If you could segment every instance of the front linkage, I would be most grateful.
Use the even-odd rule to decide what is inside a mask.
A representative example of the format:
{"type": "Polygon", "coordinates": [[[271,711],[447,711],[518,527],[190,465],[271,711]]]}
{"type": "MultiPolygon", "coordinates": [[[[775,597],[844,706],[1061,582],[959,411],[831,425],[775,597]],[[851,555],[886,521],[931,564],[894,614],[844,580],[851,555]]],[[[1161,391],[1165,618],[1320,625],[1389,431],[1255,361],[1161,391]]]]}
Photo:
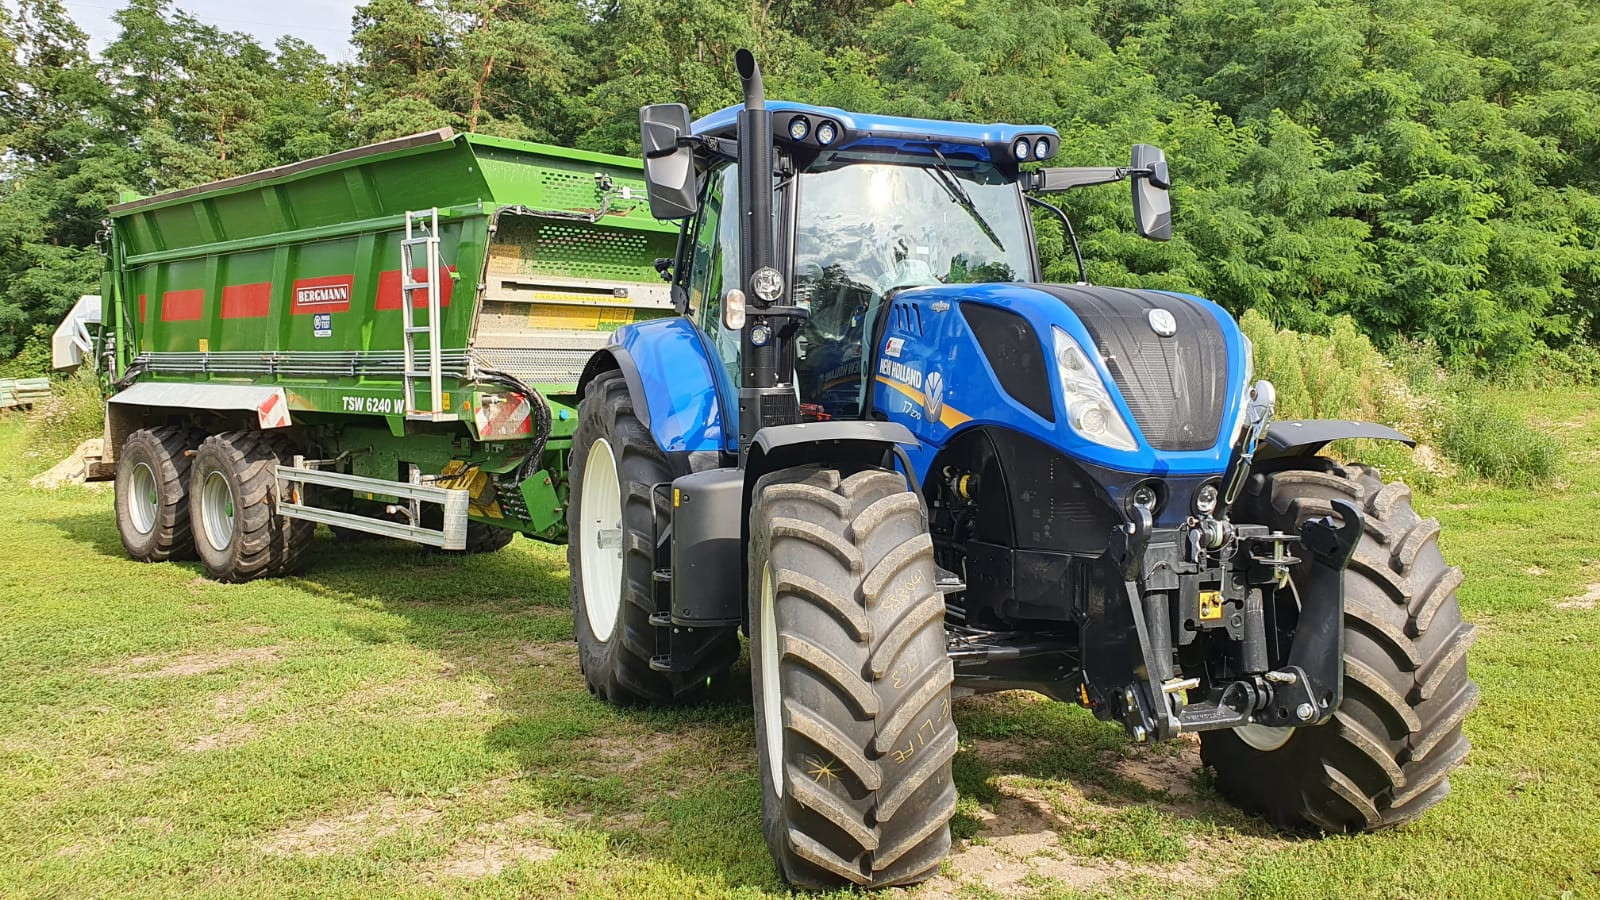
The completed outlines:
{"type": "Polygon", "coordinates": [[[1319,724],[1331,717],[1342,699],[1343,661],[1344,572],[1364,529],[1360,512],[1347,501],[1331,501],[1337,515],[1306,520],[1296,535],[1227,520],[1227,512],[1249,475],[1255,451],[1274,409],[1274,391],[1268,382],[1257,382],[1225,479],[1222,503],[1212,516],[1192,517],[1177,528],[1153,529],[1149,513],[1140,508],[1109,535],[1101,590],[1091,588],[1083,622],[1082,698],[1103,719],[1121,721],[1133,740],[1168,739],[1178,734],[1254,724],[1295,727],[1319,724]],[[1302,562],[1290,549],[1304,550],[1310,566],[1296,607],[1280,602],[1279,591],[1292,590],[1289,568],[1302,562]],[[1192,674],[1179,665],[1180,656],[1192,662],[1201,674],[1192,674]]]}

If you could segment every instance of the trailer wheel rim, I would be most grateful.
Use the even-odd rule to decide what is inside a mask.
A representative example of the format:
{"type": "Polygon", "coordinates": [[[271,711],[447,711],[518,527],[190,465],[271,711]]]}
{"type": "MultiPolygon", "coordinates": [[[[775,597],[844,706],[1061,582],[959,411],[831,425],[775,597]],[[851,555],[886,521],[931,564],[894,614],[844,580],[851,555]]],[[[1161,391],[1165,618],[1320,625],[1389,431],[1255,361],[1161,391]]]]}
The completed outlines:
{"type": "Polygon", "coordinates": [[[1245,743],[1258,751],[1271,752],[1279,749],[1287,743],[1295,730],[1293,727],[1279,727],[1254,723],[1233,728],[1234,733],[1245,743]]]}
{"type": "Polygon", "coordinates": [[[209,544],[217,551],[224,551],[231,545],[235,528],[235,503],[232,488],[222,471],[213,471],[207,474],[201,493],[201,504],[203,531],[209,544]]]}
{"type": "Polygon", "coordinates": [[[608,641],[614,630],[620,609],[623,572],[622,517],[621,495],[616,463],[610,443],[602,438],[594,441],[589,450],[583,470],[580,505],[581,572],[585,612],[593,635],[600,642],[608,641]]]}
{"type": "Polygon", "coordinates": [[[139,534],[150,534],[155,528],[159,510],[159,496],[157,483],[153,471],[148,464],[142,462],[135,465],[131,476],[127,497],[129,513],[132,524],[139,534]]]}
{"type": "Polygon", "coordinates": [[[776,601],[771,566],[763,568],[761,588],[759,638],[761,646],[762,714],[768,768],[776,795],[781,798],[784,794],[783,771],[783,733],[777,628],[775,614],[776,601]]]}

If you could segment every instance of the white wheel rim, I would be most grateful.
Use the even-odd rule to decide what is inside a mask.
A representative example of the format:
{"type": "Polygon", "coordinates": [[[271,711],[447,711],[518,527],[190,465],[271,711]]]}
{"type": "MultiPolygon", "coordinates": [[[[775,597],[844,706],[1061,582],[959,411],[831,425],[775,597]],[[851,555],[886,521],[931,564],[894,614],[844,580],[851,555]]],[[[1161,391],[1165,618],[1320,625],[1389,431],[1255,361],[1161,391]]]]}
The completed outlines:
{"type": "Polygon", "coordinates": [[[231,486],[221,471],[212,471],[207,475],[202,488],[201,505],[203,531],[209,544],[217,551],[224,551],[231,545],[235,524],[235,503],[231,486]]]}
{"type": "Polygon", "coordinates": [[[139,534],[150,534],[154,529],[158,515],[159,503],[157,483],[151,467],[144,463],[138,463],[134,467],[128,488],[127,501],[131,523],[139,534]]]}
{"type": "Polygon", "coordinates": [[[583,470],[580,503],[581,578],[586,616],[593,635],[601,642],[608,641],[615,628],[620,608],[623,571],[622,520],[621,495],[616,464],[609,441],[598,439],[590,447],[583,470]]]}
{"type": "Polygon", "coordinates": [[[1234,733],[1245,743],[1258,751],[1271,752],[1279,749],[1287,743],[1295,730],[1293,727],[1277,727],[1253,723],[1248,725],[1240,726],[1233,728],[1234,733]]]}
{"type": "Polygon", "coordinates": [[[777,629],[775,618],[775,590],[770,566],[763,568],[761,589],[759,638],[761,649],[762,715],[769,771],[776,795],[782,797],[784,793],[783,770],[783,736],[777,629]]]}

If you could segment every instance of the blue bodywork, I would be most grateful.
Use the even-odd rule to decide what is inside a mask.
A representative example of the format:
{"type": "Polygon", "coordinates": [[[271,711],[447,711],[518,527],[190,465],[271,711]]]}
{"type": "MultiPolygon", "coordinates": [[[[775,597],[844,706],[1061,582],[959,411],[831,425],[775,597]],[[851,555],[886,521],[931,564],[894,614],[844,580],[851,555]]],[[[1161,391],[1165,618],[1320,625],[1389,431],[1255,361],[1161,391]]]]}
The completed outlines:
{"type": "MultiPolygon", "coordinates": [[[[835,108],[783,101],[767,102],[775,123],[782,123],[785,114],[803,113],[836,121],[842,126],[843,136],[827,149],[834,150],[882,149],[899,153],[927,154],[930,146],[937,146],[946,156],[972,158],[992,162],[991,154],[1002,153],[1018,136],[1049,137],[1052,150],[1060,145],[1057,130],[1047,125],[980,124],[858,113],[835,108]]],[[[741,104],[716,111],[693,122],[691,127],[694,134],[732,138],[741,104]]]]}
{"type": "MultiPolygon", "coordinates": [[[[1014,429],[1081,460],[1108,469],[1151,475],[1198,475],[1222,473],[1229,459],[1234,428],[1222,427],[1213,445],[1206,450],[1183,452],[1153,450],[1143,438],[1128,405],[1097,353],[1088,352],[1122,417],[1140,446],[1130,451],[1115,449],[1083,439],[1068,425],[1060,385],[1052,378],[1053,422],[1045,420],[1006,393],[958,307],[959,302],[977,302],[1007,310],[1027,319],[1042,342],[1047,359],[1053,359],[1052,327],[1060,327],[1087,349],[1095,346],[1086,327],[1074,313],[1053,296],[1025,284],[999,283],[943,286],[908,290],[896,295],[896,302],[918,305],[924,332],[920,337],[891,323],[883,342],[903,338],[898,359],[889,356],[880,345],[872,392],[874,408],[907,425],[922,444],[910,452],[920,477],[925,475],[936,454],[957,433],[971,427],[998,426],[1014,429]],[[930,421],[916,385],[907,383],[920,378],[925,385],[933,373],[939,373],[943,405],[939,421],[930,421]],[[909,369],[898,379],[893,363],[901,363],[909,369]]],[[[1245,373],[1243,336],[1226,312],[1208,301],[1188,296],[1215,316],[1227,343],[1228,371],[1225,410],[1242,410],[1245,373]]]]}
{"type": "Polygon", "coordinates": [[[737,428],[725,429],[724,422],[733,420],[724,410],[737,411],[737,392],[703,332],[687,317],[671,317],[622,326],[614,334],[609,350],[627,370],[630,366],[637,374],[647,412],[641,419],[647,422],[658,447],[667,452],[714,451],[731,447],[737,449],[737,428]]]}
{"type": "MultiPolygon", "coordinates": [[[[1212,475],[1225,470],[1235,432],[1233,425],[1244,403],[1246,347],[1240,330],[1224,310],[1206,300],[1183,295],[1214,315],[1226,342],[1228,369],[1225,408],[1230,415],[1209,449],[1188,452],[1156,451],[1144,440],[1126,402],[1096,353],[1090,354],[1121,416],[1141,446],[1131,451],[1113,449],[1081,438],[1069,427],[1059,384],[1051,381],[1054,421],[1046,420],[1006,394],[959,308],[961,302],[991,305],[1024,316],[1044,343],[1059,326],[1086,348],[1094,346],[1087,329],[1071,309],[1051,295],[1024,283],[994,283],[914,288],[895,294],[895,303],[916,305],[923,328],[920,334],[901,326],[904,320],[892,316],[878,346],[868,393],[872,408],[889,420],[904,424],[920,442],[908,450],[919,481],[926,476],[938,452],[958,434],[979,426],[1011,428],[1080,460],[1111,470],[1161,476],[1212,475]],[[942,383],[940,417],[929,418],[923,392],[935,372],[942,383]]],[[[622,327],[615,343],[629,354],[640,375],[651,416],[651,429],[660,447],[669,451],[737,451],[737,392],[704,333],[686,317],[677,317],[622,327]]],[[[1053,359],[1053,348],[1045,344],[1046,359],[1053,359]]]]}

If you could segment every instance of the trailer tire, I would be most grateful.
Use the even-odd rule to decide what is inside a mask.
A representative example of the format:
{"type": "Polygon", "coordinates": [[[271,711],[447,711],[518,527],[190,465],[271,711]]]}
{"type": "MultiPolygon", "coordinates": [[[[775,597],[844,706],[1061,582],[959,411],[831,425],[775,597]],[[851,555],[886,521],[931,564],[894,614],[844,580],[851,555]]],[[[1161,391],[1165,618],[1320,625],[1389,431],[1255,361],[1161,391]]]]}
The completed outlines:
{"type": "Polygon", "coordinates": [[[950,764],[958,747],[950,705],[953,668],[946,651],[943,596],[938,592],[932,541],[921,502],[900,473],[871,468],[842,478],[837,470],[804,467],[767,475],[754,489],[749,556],[752,672],[765,837],[785,880],[805,890],[916,884],[935,874],[950,847],[949,821],[957,804],[950,764]]]}
{"type": "Polygon", "coordinates": [[[142,563],[191,558],[195,554],[189,510],[189,475],[194,447],[203,439],[203,434],[185,427],[171,425],[135,430],[124,442],[119,452],[115,483],[115,512],[121,540],[129,557],[142,563]]]}
{"type": "MultiPolygon", "coordinates": [[[[1478,699],[1478,689],[1467,675],[1466,656],[1476,631],[1463,620],[1455,594],[1462,570],[1446,564],[1437,546],[1438,521],[1417,516],[1404,483],[1382,481],[1376,469],[1314,457],[1294,468],[1253,476],[1237,508],[1238,518],[1294,533],[1306,519],[1333,513],[1330,499],[1348,500],[1364,512],[1365,530],[1345,573],[1344,696],[1333,718],[1321,725],[1291,730],[1277,748],[1253,734],[1254,746],[1232,730],[1202,732],[1202,760],[1216,771],[1218,790],[1244,808],[1259,812],[1280,829],[1337,833],[1374,831],[1412,821],[1449,794],[1448,776],[1463,760],[1470,748],[1461,726],[1478,699]]],[[[1292,574],[1298,582],[1309,565],[1292,574]]]]}
{"type": "Polygon", "coordinates": [[[657,611],[654,597],[655,537],[670,521],[666,506],[652,501],[651,486],[681,476],[634,413],[633,402],[620,370],[599,373],[587,384],[569,458],[568,553],[573,611],[580,666],[592,694],[615,704],[666,704],[696,700],[713,680],[725,674],[738,658],[740,647],[736,628],[671,628],[670,672],[651,666],[658,653],[658,627],[649,621],[657,611]],[[608,531],[606,549],[586,538],[608,531]],[[604,556],[615,549],[615,559],[604,556]]]}
{"type": "Polygon", "coordinates": [[[196,552],[211,578],[225,582],[241,582],[295,572],[314,535],[314,523],[276,514],[276,466],[292,454],[287,439],[258,430],[241,430],[209,436],[195,454],[190,476],[190,512],[196,552]]]}

